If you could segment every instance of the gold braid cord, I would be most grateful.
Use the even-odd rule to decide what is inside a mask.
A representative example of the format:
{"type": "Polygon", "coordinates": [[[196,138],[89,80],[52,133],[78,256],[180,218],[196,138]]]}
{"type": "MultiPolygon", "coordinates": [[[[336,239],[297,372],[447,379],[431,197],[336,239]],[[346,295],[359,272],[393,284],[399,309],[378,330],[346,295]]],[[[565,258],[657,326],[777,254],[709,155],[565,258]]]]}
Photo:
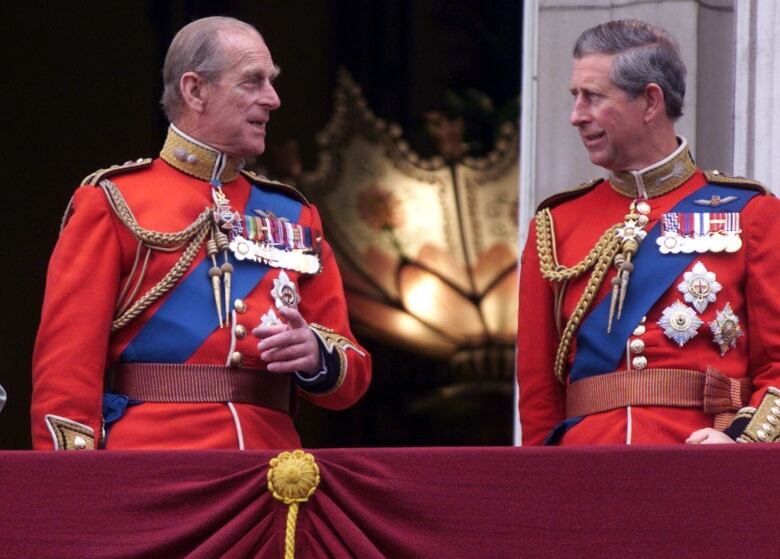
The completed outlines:
{"type": "Polygon", "coordinates": [[[559,264],[555,252],[553,221],[552,215],[548,208],[536,213],[537,248],[542,276],[552,282],[563,282],[580,276],[588,270],[593,268],[585,289],[567,323],[561,336],[554,363],[554,375],[561,384],[565,384],[565,370],[567,357],[574,337],[587,311],[590,307],[620,246],[620,241],[616,237],[616,231],[620,224],[608,228],[584,259],[574,266],[568,268],[559,264]]]}
{"type": "Polygon", "coordinates": [[[268,482],[268,487],[274,498],[288,505],[285,540],[285,559],[293,559],[295,555],[295,534],[299,504],[307,502],[316,490],[320,482],[320,472],[314,456],[301,450],[296,450],[292,452],[283,452],[269,461],[268,482]]]}
{"type": "Polygon", "coordinates": [[[170,252],[179,248],[188,241],[190,242],[178,260],[168,273],[155,285],[112,322],[111,332],[112,334],[128,324],[164,294],[170,290],[189,268],[200,249],[210,228],[213,210],[208,207],[186,228],[180,231],[168,233],[148,230],[141,227],[133,215],[117,186],[109,180],[103,180],[100,184],[117,216],[141,243],[152,249],[170,252]]]}

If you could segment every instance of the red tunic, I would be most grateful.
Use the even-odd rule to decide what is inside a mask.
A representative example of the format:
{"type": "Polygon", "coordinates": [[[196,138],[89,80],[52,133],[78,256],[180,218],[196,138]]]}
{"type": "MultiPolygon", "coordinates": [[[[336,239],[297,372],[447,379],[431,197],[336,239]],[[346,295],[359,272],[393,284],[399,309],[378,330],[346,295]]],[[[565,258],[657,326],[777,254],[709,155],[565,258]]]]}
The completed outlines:
{"type": "MultiPolygon", "coordinates": [[[[138,242],[115,214],[101,189],[87,184],[76,191],[69,218],[52,255],[48,271],[47,286],[33,362],[32,432],[35,449],[52,449],[53,443],[44,418],[49,413],[90,427],[96,435],[101,433],[105,368],[118,361],[129,343],[171,294],[166,294],[126,327],[109,335],[121,286],[125,284],[136,257],[138,242]]],[[[145,403],[128,407],[125,415],[112,427],[105,445],[106,449],[238,448],[241,438],[246,449],[299,447],[300,441],[290,415],[250,404],[204,403],[145,403]]],[[[300,293],[299,310],[306,320],[329,328],[350,340],[354,347],[344,350],[345,364],[340,385],[324,394],[299,392],[314,404],[333,409],[347,408],[360,398],[370,383],[371,368],[370,355],[357,344],[350,330],[340,275],[330,245],[322,241],[322,272],[314,276],[285,271],[300,293]]],[[[213,207],[210,183],[180,172],[159,159],[146,168],[111,176],[142,228],[170,233],[184,229],[207,207],[213,207]]],[[[231,339],[232,326],[219,329],[213,297],[194,302],[213,318],[215,328],[184,363],[225,365],[234,350],[244,354],[243,368],[265,369],[251,332],[265,312],[275,307],[271,289],[281,270],[272,267],[244,299],[246,311],[235,317],[250,333],[241,339],[231,339]]],[[[182,251],[152,253],[139,296],[156,284],[179,259],[182,251]]],[[[253,185],[241,175],[222,186],[232,208],[243,214],[253,185]]],[[[299,223],[321,233],[322,225],[315,207],[302,202],[299,223]]],[[[161,330],[160,337],[165,344],[177,344],[176,331],[161,330]]],[[[187,273],[206,257],[203,246],[187,273]]]]}
{"type": "MultiPolygon", "coordinates": [[[[658,323],[665,308],[684,298],[678,287],[684,276],[677,278],[646,315],[645,331],[641,336],[648,368],[671,368],[704,371],[709,365],[731,378],[750,377],[754,391],[749,405],[757,406],[769,386],[778,386],[780,382],[780,284],[776,279],[780,273],[780,258],[776,240],[780,234],[780,202],[772,196],[756,195],[741,211],[742,248],[735,253],[711,252],[696,254],[685,272],[690,271],[700,261],[722,286],[716,300],[698,314],[703,323],[696,335],[681,347],[665,335],[658,323]],[[729,302],[743,331],[735,346],[722,355],[708,325],[729,302]]],[[[519,307],[517,373],[520,390],[519,410],[524,444],[541,444],[556,424],[565,419],[565,390],[553,376],[553,364],[559,340],[554,319],[553,285],[542,277],[536,243],[536,226],[532,223],[522,258],[519,307]]],[[[696,429],[713,426],[713,417],[696,408],[630,406],[589,415],[567,432],[560,444],[660,443],[681,443],[696,429]]],[[[617,192],[605,181],[589,191],[552,209],[558,261],[565,266],[572,266],[582,260],[609,226],[622,222],[632,200],[617,192]]],[[[707,182],[702,171],[698,171],[672,192],[648,199],[651,209],[646,230],[650,230],[666,211],[707,182]]],[[[589,277],[588,272],[569,283],[562,306],[564,325],[577,304],[589,277]]],[[[610,294],[615,267],[611,267],[590,309],[610,294]]],[[[632,354],[627,348],[620,369],[632,369],[632,354]]],[[[567,356],[569,367],[577,353],[576,340],[567,356]]]]}

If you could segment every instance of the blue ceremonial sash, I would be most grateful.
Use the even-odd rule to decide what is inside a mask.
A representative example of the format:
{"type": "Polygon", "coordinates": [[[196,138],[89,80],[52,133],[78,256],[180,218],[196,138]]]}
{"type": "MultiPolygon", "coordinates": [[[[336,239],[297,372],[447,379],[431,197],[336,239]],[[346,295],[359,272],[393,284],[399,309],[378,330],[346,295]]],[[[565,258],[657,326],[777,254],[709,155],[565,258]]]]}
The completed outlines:
{"type": "MultiPolygon", "coordinates": [[[[593,309],[582,323],[577,334],[576,354],[569,376],[570,383],[592,376],[614,372],[618,367],[626,349],[626,343],[635,328],[652,307],[700,253],[661,254],[656,241],[660,234],[660,219],[641,243],[635,257],[631,260],[634,264],[621,318],[613,320],[611,333],[607,332],[609,310],[611,296],[607,296],[593,309]]],[[[706,184],[682,200],[668,212],[699,213],[722,212],[739,212],[758,192],[729,186],[706,184]],[[737,199],[725,206],[714,207],[694,204],[694,200],[711,198],[713,196],[735,196],[737,199]]],[[[582,417],[568,419],[553,430],[546,444],[555,444],[566,430],[578,422],[582,417]]]]}
{"type": "MultiPolygon", "coordinates": [[[[130,342],[120,356],[120,362],[131,362],[183,363],[196,351],[219,325],[217,319],[212,285],[208,273],[212,263],[207,257],[170,292],[161,306],[130,342]]],[[[252,185],[250,196],[244,213],[250,214],[254,209],[270,211],[279,218],[286,218],[297,224],[303,204],[278,192],[263,190],[258,185],[252,185]]],[[[263,278],[270,268],[256,262],[231,259],[234,269],[231,291],[233,298],[245,298],[263,278]]]]}

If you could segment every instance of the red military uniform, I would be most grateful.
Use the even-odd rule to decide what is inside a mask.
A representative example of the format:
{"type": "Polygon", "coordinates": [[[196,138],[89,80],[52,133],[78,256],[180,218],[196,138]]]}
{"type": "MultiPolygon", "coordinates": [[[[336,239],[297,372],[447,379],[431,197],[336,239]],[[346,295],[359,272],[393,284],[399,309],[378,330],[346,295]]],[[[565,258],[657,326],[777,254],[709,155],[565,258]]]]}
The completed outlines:
{"type": "MultiPolygon", "coordinates": [[[[321,237],[322,227],[317,210],[292,188],[240,171],[241,161],[211,149],[172,128],[159,160],[128,164],[94,176],[76,191],[49,267],[46,293],[33,361],[32,433],[34,449],[104,447],[110,449],[195,448],[285,448],[301,446],[286,401],[268,407],[254,402],[255,377],[267,379],[282,399],[296,392],[323,408],[340,409],[354,404],[368,388],[371,372],[370,355],[358,344],[350,330],[340,276],[331,248],[321,237]],[[104,421],[105,372],[121,364],[134,366],[145,363],[163,363],[178,375],[180,364],[201,366],[205,374],[217,373],[231,383],[230,371],[241,371],[250,388],[248,400],[200,401],[142,401],[130,394],[130,405],[111,412],[107,430],[104,421]],[[277,322],[281,305],[296,306],[316,335],[327,368],[314,377],[267,373],[251,330],[260,323],[277,322]],[[250,222],[258,224],[255,244],[250,238],[243,246],[258,247],[278,258],[275,266],[236,257],[241,254],[222,245],[212,261],[206,250],[215,202],[210,182],[216,179],[228,201],[226,218],[243,216],[243,237],[250,237],[250,222]],[[213,286],[209,270],[215,266],[226,272],[213,286]],[[137,304],[151,293],[159,295],[150,305],[137,304]],[[220,303],[224,327],[220,327],[216,300],[220,303]],[[186,228],[205,231],[199,238],[186,228]],[[226,275],[230,275],[232,293],[228,294],[226,275]],[[117,188],[105,189],[107,177],[117,188]],[[286,243],[284,250],[275,250],[279,242],[286,243]]],[[[165,377],[157,378],[154,390],[178,392],[182,386],[165,386],[165,377]]],[[[194,387],[196,394],[225,387],[194,387]]],[[[191,367],[185,373],[202,371],[191,367]]]]}
{"type": "MultiPolygon", "coordinates": [[[[706,427],[726,428],[731,424],[745,440],[775,440],[779,394],[774,387],[780,386],[780,286],[775,279],[780,272],[780,256],[776,240],[780,234],[780,202],[754,183],[696,170],[684,141],[675,153],[652,167],[635,173],[621,173],[572,193],[554,196],[542,205],[552,215],[550,233],[538,229],[546,223],[540,216],[531,226],[522,261],[519,310],[517,371],[520,390],[520,416],[524,444],[542,444],[555,428],[559,444],[652,443],[682,443],[695,430],[706,427]],[[621,288],[614,259],[606,255],[603,281],[597,283],[598,263],[612,241],[602,236],[614,225],[617,246],[640,227],[643,236],[658,226],[660,240],[635,238],[640,245],[635,267],[628,270],[626,307],[617,319],[621,288]],[[641,283],[640,275],[680,257],[689,259],[661,285],[644,310],[631,321],[631,305],[657,282],[641,283]],[[607,334],[607,319],[588,332],[591,342],[582,337],[592,315],[608,316],[613,289],[617,291],[610,329],[624,329],[624,337],[607,334]],[[730,186],[730,196],[701,195],[706,183],[730,186]],[[612,369],[600,368],[601,352],[609,346],[616,357],[612,369]],[[700,238],[702,245],[681,252],[679,247],[700,238]],[[558,350],[568,328],[574,335],[558,350]],[[637,259],[642,249],[651,260],[637,259]],[[582,262],[579,275],[570,269],[582,262]],[[559,350],[558,380],[554,371],[559,350]],[[589,283],[592,294],[584,294],[589,283]]],[[[618,265],[625,260],[618,247],[618,265]]]]}

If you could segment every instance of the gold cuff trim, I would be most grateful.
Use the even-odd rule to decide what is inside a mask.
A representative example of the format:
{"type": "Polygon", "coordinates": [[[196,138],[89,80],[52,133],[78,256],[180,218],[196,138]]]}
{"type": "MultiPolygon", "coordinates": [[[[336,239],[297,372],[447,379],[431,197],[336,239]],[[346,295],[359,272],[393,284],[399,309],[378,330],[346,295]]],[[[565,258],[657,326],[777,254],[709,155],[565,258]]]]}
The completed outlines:
{"type": "Polygon", "coordinates": [[[85,425],[66,418],[50,414],[45,415],[45,421],[53,440],[54,446],[54,450],[93,450],[95,446],[93,429],[85,425]]]}
{"type": "Polygon", "coordinates": [[[742,434],[737,439],[738,442],[777,442],[780,438],[780,390],[774,387],[769,387],[760,404],[757,409],[751,408],[744,408],[738,412],[737,417],[752,417],[742,434]],[[751,415],[750,410],[754,410],[751,415]]]}

